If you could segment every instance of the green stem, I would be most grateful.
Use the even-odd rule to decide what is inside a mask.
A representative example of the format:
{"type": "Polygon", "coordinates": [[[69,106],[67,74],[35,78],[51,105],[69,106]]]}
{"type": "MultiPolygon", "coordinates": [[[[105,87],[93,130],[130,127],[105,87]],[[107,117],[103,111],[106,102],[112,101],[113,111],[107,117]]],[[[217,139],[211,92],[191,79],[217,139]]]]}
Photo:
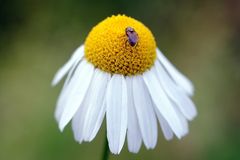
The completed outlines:
{"type": "Polygon", "coordinates": [[[108,160],[109,156],[109,149],[108,144],[107,135],[105,139],[103,154],[102,159],[103,160],[108,160]]]}

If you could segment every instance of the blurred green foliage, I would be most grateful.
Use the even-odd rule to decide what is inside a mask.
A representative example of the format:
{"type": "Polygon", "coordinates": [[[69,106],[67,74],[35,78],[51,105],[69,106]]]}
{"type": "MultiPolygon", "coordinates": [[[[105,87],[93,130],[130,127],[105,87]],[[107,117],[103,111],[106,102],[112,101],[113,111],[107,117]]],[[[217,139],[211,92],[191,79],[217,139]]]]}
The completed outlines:
{"type": "Polygon", "coordinates": [[[170,60],[194,82],[196,89],[194,100],[198,109],[199,115],[190,125],[190,133],[181,140],[166,141],[160,131],[157,147],[153,150],[146,150],[143,146],[138,154],[128,153],[126,143],[123,150],[119,156],[110,155],[110,159],[178,159],[201,160],[240,159],[240,115],[239,103],[240,87],[240,19],[239,14],[240,6],[239,1],[235,0],[190,1],[186,0],[181,1],[173,0],[134,0],[130,1],[124,0],[100,0],[60,0],[56,1],[50,0],[0,0],[0,160],[23,160],[82,159],[100,159],[102,152],[105,134],[105,124],[94,141],[90,143],[77,144],[73,138],[70,126],[68,126],[62,134],[58,129],[53,114],[57,97],[61,89],[60,85],[56,88],[52,88],[50,84],[54,74],[61,65],[67,61],[74,49],[84,42],[85,37],[93,26],[108,16],[119,13],[134,17],[148,26],[154,34],[158,45],[170,60]]]}

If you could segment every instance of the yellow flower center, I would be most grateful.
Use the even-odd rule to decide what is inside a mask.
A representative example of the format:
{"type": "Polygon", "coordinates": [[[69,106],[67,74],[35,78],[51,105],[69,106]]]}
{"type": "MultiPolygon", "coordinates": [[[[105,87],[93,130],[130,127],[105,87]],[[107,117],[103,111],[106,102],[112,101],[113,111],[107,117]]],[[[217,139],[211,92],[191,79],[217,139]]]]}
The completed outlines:
{"type": "Polygon", "coordinates": [[[86,59],[90,62],[96,67],[104,71],[108,72],[112,74],[133,75],[140,74],[144,72],[152,66],[156,57],[156,45],[155,40],[150,30],[144,25],[140,22],[132,18],[128,17],[124,15],[118,15],[116,16],[108,17],[93,28],[87,37],[85,43],[85,55],[86,59]]]}

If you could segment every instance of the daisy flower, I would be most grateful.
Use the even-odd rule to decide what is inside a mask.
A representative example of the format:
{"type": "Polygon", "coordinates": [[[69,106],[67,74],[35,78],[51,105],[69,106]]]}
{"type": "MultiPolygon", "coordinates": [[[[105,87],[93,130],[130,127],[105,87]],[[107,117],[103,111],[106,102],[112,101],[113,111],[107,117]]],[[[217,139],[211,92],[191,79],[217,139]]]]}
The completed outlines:
{"type": "Polygon", "coordinates": [[[56,74],[51,84],[56,85],[67,73],[67,77],[57,103],[55,114],[60,130],[63,131],[64,127],[71,121],[75,140],[80,143],[84,141],[90,142],[94,139],[106,115],[107,137],[110,151],[115,154],[119,154],[124,144],[125,138],[127,138],[128,148],[130,152],[137,153],[143,142],[147,149],[152,149],[156,146],[158,135],[158,122],[164,136],[168,140],[172,139],[174,135],[180,139],[188,133],[188,121],[192,120],[197,114],[194,104],[191,99],[194,89],[192,83],[182,74],[176,69],[156,46],[154,37],[150,30],[142,23],[130,17],[123,15],[118,15],[107,18],[98,24],[91,30],[84,43],[75,51],[70,59],[56,74]]]}

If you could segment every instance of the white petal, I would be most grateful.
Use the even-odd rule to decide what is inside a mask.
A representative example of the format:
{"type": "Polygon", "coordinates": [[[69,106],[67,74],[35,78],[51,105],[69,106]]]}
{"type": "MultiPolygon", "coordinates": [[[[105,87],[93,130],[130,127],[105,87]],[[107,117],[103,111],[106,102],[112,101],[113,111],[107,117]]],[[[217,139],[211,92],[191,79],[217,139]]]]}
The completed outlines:
{"type": "Polygon", "coordinates": [[[193,85],[189,79],[187,78],[174,67],[174,66],[163,54],[158,48],[157,51],[157,56],[159,60],[163,65],[169,74],[175,82],[178,85],[189,95],[193,95],[194,89],[193,85]]]}
{"type": "Polygon", "coordinates": [[[76,49],[76,50],[68,61],[63,67],[59,69],[57,73],[56,73],[52,82],[52,85],[55,86],[66,74],[74,64],[75,62],[80,60],[83,56],[84,54],[84,50],[83,52],[84,48],[82,44],[80,47],[76,49]]]}
{"type": "MultiPolygon", "coordinates": [[[[72,120],[72,127],[74,135],[74,139],[80,143],[82,143],[83,139],[83,132],[84,120],[86,119],[85,114],[88,107],[86,104],[85,98],[83,102],[80,106],[77,111],[72,120]]],[[[88,94],[87,92],[86,97],[88,94]]]]}
{"type": "Polygon", "coordinates": [[[106,114],[107,122],[107,136],[109,144],[109,147],[112,153],[117,154],[119,154],[123,146],[126,134],[127,124],[127,89],[125,80],[123,76],[114,74],[111,79],[108,86],[106,94],[106,98],[107,110],[106,114]]]}
{"type": "Polygon", "coordinates": [[[88,92],[89,92],[88,97],[86,97],[86,99],[88,108],[84,114],[85,114],[85,118],[83,130],[83,137],[85,141],[91,141],[96,135],[102,123],[106,110],[106,105],[104,102],[105,97],[105,93],[107,86],[108,82],[110,79],[111,75],[102,71],[98,69],[96,69],[88,92]]]}
{"type": "Polygon", "coordinates": [[[176,107],[174,107],[177,114],[181,122],[183,129],[183,135],[181,136],[186,136],[184,135],[188,134],[189,131],[188,124],[187,120],[178,108],[179,107],[174,106],[176,107]]]}
{"type": "Polygon", "coordinates": [[[98,69],[96,69],[93,76],[91,83],[83,102],[79,108],[72,121],[72,126],[75,140],[81,143],[83,140],[88,141],[92,140],[95,136],[99,129],[103,120],[106,109],[105,105],[104,104],[105,91],[107,86],[107,83],[110,78],[110,74],[105,73],[101,71],[98,69]]]}
{"type": "Polygon", "coordinates": [[[146,148],[151,149],[155,147],[157,142],[157,122],[155,114],[153,109],[153,105],[149,94],[142,78],[142,76],[138,75],[140,76],[134,76],[133,79],[133,95],[135,107],[138,119],[142,137],[143,139],[144,145],[145,143],[146,148]]]}
{"type": "Polygon", "coordinates": [[[167,122],[162,116],[158,109],[156,109],[156,112],[160,125],[163,132],[163,134],[166,140],[171,140],[173,137],[173,132],[171,128],[167,122]]]}
{"type": "Polygon", "coordinates": [[[74,72],[77,67],[81,61],[76,61],[72,67],[71,68],[69,72],[62,88],[60,95],[58,99],[57,106],[57,108],[55,112],[55,117],[59,123],[61,113],[63,112],[64,107],[65,106],[60,104],[62,104],[62,100],[65,99],[62,97],[65,97],[67,93],[66,89],[71,79],[74,74],[74,72]]]}
{"type": "Polygon", "coordinates": [[[143,77],[148,89],[154,103],[159,111],[168,123],[176,135],[177,137],[181,138],[183,134],[183,129],[181,123],[181,122],[172,105],[168,98],[164,92],[156,77],[155,76],[154,71],[152,68],[151,70],[144,73],[143,76],[143,77]]]}
{"type": "Polygon", "coordinates": [[[196,108],[194,104],[191,100],[183,91],[179,89],[168,75],[164,69],[159,62],[156,61],[155,66],[156,72],[158,79],[162,85],[164,90],[172,101],[176,104],[184,115],[188,120],[192,120],[196,115],[197,113],[196,108]]]}
{"type": "Polygon", "coordinates": [[[140,149],[142,143],[141,134],[139,126],[138,121],[134,104],[133,97],[132,79],[133,78],[127,77],[126,80],[127,84],[128,100],[128,106],[127,104],[128,110],[128,126],[127,133],[128,147],[130,152],[137,153],[140,149]]]}
{"type": "Polygon", "coordinates": [[[81,69],[80,67],[81,65],[77,68],[75,73],[71,80],[70,79],[69,85],[66,92],[67,92],[68,95],[64,95],[67,96],[62,98],[66,98],[64,103],[60,105],[65,105],[64,109],[60,117],[59,126],[60,130],[63,130],[64,128],[71,119],[76,112],[78,108],[81,104],[83,100],[88,88],[91,81],[94,69],[93,65],[85,61],[84,60],[81,64],[83,63],[83,67],[81,69]]]}
{"type": "Polygon", "coordinates": [[[86,61],[84,60],[80,62],[81,63],[77,66],[78,72],[77,74],[76,71],[74,72],[75,69],[74,68],[75,66],[71,68],[71,69],[68,75],[61,92],[58,99],[57,104],[57,106],[55,112],[55,117],[58,123],[59,121],[60,123],[60,119],[64,109],[65,109],[66,105],[66,100],[67,100],[69,96],[69,91],[70,93],[75,86],[75,83],[79,83],[79,78],[78,73],[85,68],[86,66],[86,61]]]}
{"type": "MultiPolygon", "coordinates": [[[[68,98],[70,90],[71,91],[75,84],[78,77],[77,72],[76,74],[76,70],[75,72],[72,77],[73,78],[69,78],[71,81],[70,85],[66,83],[66,80],[64,86],[61,92],[57,102],[57,107],[55,111],[55,117],[58,122],[59,122],[63,111],[65,108],[66,101],[68,98]]],[[[86,61],[82,61],[77,67],[78,70],[80,70],[84,68],[86,63],[86,61]]]]}

